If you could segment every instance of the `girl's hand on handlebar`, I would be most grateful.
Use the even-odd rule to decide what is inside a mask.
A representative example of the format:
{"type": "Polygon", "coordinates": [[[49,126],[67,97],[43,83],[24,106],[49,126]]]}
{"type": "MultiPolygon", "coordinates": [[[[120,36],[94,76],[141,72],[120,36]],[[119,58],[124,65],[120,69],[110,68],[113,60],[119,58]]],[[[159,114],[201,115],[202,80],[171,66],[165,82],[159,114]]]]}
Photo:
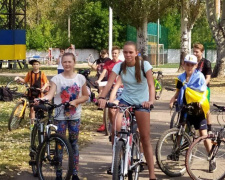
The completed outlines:
{"type": "Polygon", "coordinates": [[[104,99],[98,99],[98,106],[103,109],[105,108],[106,104],[107,101],[104,99]]]}
{"type": "Polygon", "coordinates": [[[39,105],[40,101],[49,101],[49,100],[45,98],[46,99],[39,98],[35,98],[34,101],[34,105],[39,105]]]}
{"type": "Polygon", "coordinates": [[[150,109],[150,106],[153,105],[153,102],[149,101],[146,101],[142,103],[143,108],[150,109]]]}
{"type": "Polygon", "coordinates": [[[77,107],[78,105],[78,103],[76,103],[76,100],[72,100],[74,101],[70,101],[69,104],[72,106],[77,107]]]}

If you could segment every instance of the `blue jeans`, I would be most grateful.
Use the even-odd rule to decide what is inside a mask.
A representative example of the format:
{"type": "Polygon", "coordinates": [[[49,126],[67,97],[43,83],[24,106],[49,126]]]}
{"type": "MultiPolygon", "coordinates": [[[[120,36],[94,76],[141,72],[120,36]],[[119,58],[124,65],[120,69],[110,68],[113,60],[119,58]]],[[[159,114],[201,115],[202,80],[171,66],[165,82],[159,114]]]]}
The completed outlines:
{"type": "MultiPolygon", "coordinates": [[[[128,103],[122,99],[119,100],[119,105],[124,104],[122,105],[130,106],[132,105],[128,103]]],[[[134,110],[137,111],[146,112],[150,113],[150,109],[140,108],[134,110]]]]}

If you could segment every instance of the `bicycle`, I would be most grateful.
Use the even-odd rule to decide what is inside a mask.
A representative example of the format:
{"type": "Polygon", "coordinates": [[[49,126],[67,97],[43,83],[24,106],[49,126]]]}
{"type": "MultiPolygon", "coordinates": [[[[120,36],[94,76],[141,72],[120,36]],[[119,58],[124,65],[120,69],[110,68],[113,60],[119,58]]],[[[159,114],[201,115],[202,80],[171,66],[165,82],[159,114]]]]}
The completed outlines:
{"type": "MultiPolygon", "coordinates": [[[[113,150],[113,158],[111,171],[112,175],[112,179],[115,180],[119,179],[122,180],[126,178],[124,177],[128,177],[128,180],[137,180],[139,176],[139,172],[141,171],[141,166],[147,164],[141,159],[140,154],[140,137],[139,133],[137,129],[136,118],[134,112],[135,108],[140,108],[143,106],[136,106],[138,105],[130,106],[122,106],[111,103],[107,103],[106,106],[109,108],[118,109],[123,112],[123,117],[121,131],[119,132],[115,131],[113,150]]],[[[115,122],[115,126],[116,128],[116,124],[115,122]]],[[[153,108],[153,106],[150,107],[153,108]]]]}
{"type": "Polygon", "coordinates": [[[34,105],[35,115],[34,127],[31,132],[30,153],[30,157],[31,159],[28,164],[32,166],[32,171],[34,176],[39,176],[40,180],[52,179],[56,177],[56,173],[60,173],[63,180],[69,180],[72,175],[73,169],[73,151],[71,145],[65,137],[61,135],[56,133],[52,134],[52,131],[56,132],[58,127],[53,124],[53,119],[58,116],[53,117],[52,114],[54,109],[63,106],[68,107],[71,105],[68,103],[62,103],[58,105],[52,104],[45,100],[39,100],[40,104],[38,105],[34,105]],[[45,110],[47,112],[47,116],[43,115],[45,110]]]}
{"type": "Polygon", "coordinates": [[[90,93],[91,102],[96,102],[94,101],[95,99],[95,94],[93,90],[91,90],[92,88],[97,89],[97,92],[99,92],[98,89],[98,85],[93,82],[92,81],[89,77],[90,73],[91,73],[91,69],[79,69],[78,73],[83,75],[86,79],[87,86],[89,90],[89,91],[91,94],[90,93]]]}
{"type": "MultiPolygon", "coordinates": [[[[208,136],[200,137],[196,140],[192,144],[187,152],[185,164],[186,164],[187,171],[190,177],[195,180],[201,180],[205,179],[210,180],[220,180],[225,178],[225,126],[223,126],[219,131],[212,133],[214,134],[209,134],[208,136]],[[217,170],[213,173],[209,171],[209,167],[210,167],[209,163],[214,162],[215,162],[216,159],[216,164],[217,170]],[[210,151],[211,152],[207,152],[205,146],[206,141],[210,142],[212,143],[212,147],[210,151]]],[[[212,105],[218,109],[214,110],[214,111],[219,113],[217,116],[217,120],[221,127],[221,125],[218,117],[223,113],[225,112],[225,106],[219,106],[215,104],[212,105]]]]}
{"type": "Polygon", "coordinates": [[[168,130],[163,133],[157,143],[156,148],[156,157],[157,163],[161,170],[167,175],[171,177],[178,177],[183,175],[186,171],[185,162],[185,158],[186,152],[191,144],[197,137],[196,133],[193,126],[190,126],[190,124],[187,119],[187,115],[189,114],[193,114],[191,110],[194,110],[194,104],[189,104],[187,105],[183,105],[182,107],[182,111],[184,111],[184,120],[179,125],[176,129],[176,127],[168,130]]]}
{"type": "Polygon", "coordinates": [[[156,74],[158,75],[156,76],[158,77],[154,78],[155,94],[155,98],[156,100],[160,99],[162,92],[163,88],[163,84],[162,80],[163,76],[162,71],[158,71],[156,72],[152,71],[153,75],[156,74]]]}
{"type": "MultiPolygon", "coordinates": [[[[8,130],[11,131],[19,128],[20,124],[21,124],[23,119],[24,119],[25,113],[27,107],[31,107],[33,101],[29,100],[28,93],[22,94],[24,93],[18,93],[14,95],[17,97],[21,97],[13,109],[9,119],[8,122],[8,130]]],[[[24,84],[27,90],[39,90],[39,89],[34,87],[30,87],[26,84],[24,84]]],[[[45,92],[47,92],[46,90],[45,92]]]]}

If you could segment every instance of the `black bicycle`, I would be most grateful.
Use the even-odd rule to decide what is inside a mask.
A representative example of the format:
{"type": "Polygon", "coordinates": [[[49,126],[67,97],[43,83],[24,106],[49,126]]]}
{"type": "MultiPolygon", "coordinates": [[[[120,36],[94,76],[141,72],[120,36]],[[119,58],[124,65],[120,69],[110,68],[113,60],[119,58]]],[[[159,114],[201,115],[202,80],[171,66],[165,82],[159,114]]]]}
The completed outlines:
{"type": "Polygon", "coordinates": [[[181,109],[184,113],[184,117],[183,121],[179,123],[179,126],[168,130],[163,133],[157,143],[156,148],[156,157],[157,163],[160,168],[163,172],[169,176],[173,177],[177,177],[181,176],[186,172],[185,161],[185,156],[188,149],[191,144],[197,137],[194,127],[190,125],[189,121],[187,119],[187,115],[189,114],[193,114],[196,112],[193,112],[196,107],[196,103],[185,105],[183,105],[181,109]]]}
{"type": "Polygon", "coordinates": [[[79,69],[78,73],[83,75],[86,79],[87,86],[89,91],[90,91],[90,98],[91,102],[95,102],[95,93],[93,92],[97,91],[98,93],[98,85],[93,82],[92,81],[89,77],[89,76],[91,72],[91,70],[89,69],[79,69]],[[96,90],[91,90],[94,88],[96,90]]]}
{"type": "Polygon", "coordinates": [[[188,174],[194,180],[221,180],[225,178],[225,126],[221,124],[220,121],[219,116],[223,120],[223,124],[225,122],[222,115],[224,114],[225,110],[225,106],[219,106],[215,104],[212,105],[217,108],[216,109],[212,111],[219,113],[217,115],[217,120],[219,124],[222,128],[220,130],[206,136],[200,137],[194,141],[187,152],[186,160],[185,162],[188,174]],[[209,153],[206,149],[205,144],[207,144],[207,142],[211,142],[212,147],[209,153]],[[216,168],[215,170],[215,166],[216,164],[216,168]]]}
{"type": "MultiPolygon", "coordinates": [[[[68,103],[63,103],[58,105],[52,104],[47,101],[40,100],[40,104],[34,106],[35,113],[36,117],[35,121],[34,126],[31,132],[30,159],[29,163],[32,167],[33,175],[38,176],[40,180],[55,179],[56,177],[56,173],[61,175],[63,180],[68,180],[71,178],[73,170],[73,151],[71,146],[67,139],[63,136],[59,134],[51,132],[56,132],[57,128],[53,123],[53,119],[56,118],[52,116],[53,110],[62,106],[67,107],[71,105],[68,103]],[[46,117],[45,112],[48,112],[46,117]]],[[[60,112],[60,110],[57,111],[60,112]]]]}

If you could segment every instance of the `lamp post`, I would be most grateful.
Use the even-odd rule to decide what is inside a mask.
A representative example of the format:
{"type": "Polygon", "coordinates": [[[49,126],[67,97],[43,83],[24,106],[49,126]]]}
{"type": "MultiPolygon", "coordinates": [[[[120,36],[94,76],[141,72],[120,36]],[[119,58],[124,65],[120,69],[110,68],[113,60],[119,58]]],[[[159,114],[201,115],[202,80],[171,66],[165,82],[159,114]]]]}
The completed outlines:
{"type": "Polygon", "coordinates": [[[108,45],[109,58],[112,58],[112,48],[113,34],[113,12],[111,7],[109,7],[109,43],[108,41],[109,47],[108,45]]]}

